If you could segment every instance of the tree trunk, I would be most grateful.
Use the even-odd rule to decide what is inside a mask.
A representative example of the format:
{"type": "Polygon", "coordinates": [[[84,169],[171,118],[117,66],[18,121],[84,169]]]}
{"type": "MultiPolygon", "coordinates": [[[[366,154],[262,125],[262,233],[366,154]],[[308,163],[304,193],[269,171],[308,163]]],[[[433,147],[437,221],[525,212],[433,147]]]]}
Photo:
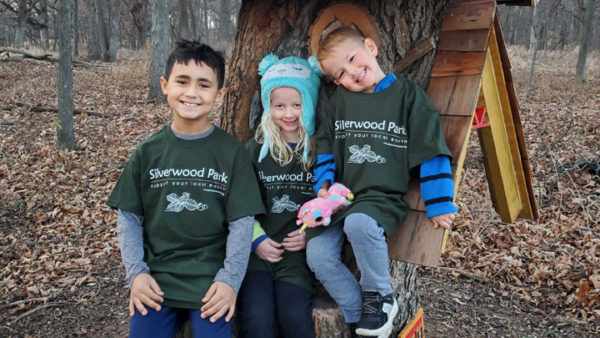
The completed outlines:
{"type": "Polygon", "coordinates": [[[189,0],[177,0],[178,12],[178,32],[177,37],[188,40],[192,38],[191,34],[190,23],[190,15],[194,15],[189,11],[189,0]]]}
{"type": "Polygon", "coordinates": [[[587,78],[587,73],[586,68],[587,62],[587,58],[591,40],[594,18],[595,18],[594,13],[596,5],[597,0],[585,0],[584,5],[584,21],[583,34],[582,34],[576,70],[576,77],[578,81],[582,83],[586,82],[587,78]]]}
{"type": "Polygon", "coordinates": [[[148,99],[153,99],[159,102],[164,102],[165,98],[162,92],[160,84],[160,76],[164,76],[165,67],[169,49],[169,30],[170,26],[169,19],[169,5],[167,1],[157,0],[152,0],[152,19],[151,40],[152,50],[149,86],[148,99]]]}
{"type": "Polygon", "coordinates": [[[121,0],[109,0],[110,10],[109,9],[110,14],[109,16],[110,20],[109,25],[110,23],[110,35],[108,47],[107,52],[105,58],[106,61],[113,62],[117,62],[117,54],[120,47],[120,24],[121,4],[121,0]]]}
{"type": "Polygon", "coordinates": [[[25,30],[26,26],[27,6],[27,0],[19,0],[18,4],[17,17],[17,24],[15,38],[15,48],[24,48],[25,30]]]}
{"type": "Polygon", "coordinates": [[[95,4],[96,12],[95,10],[96,19],[98,26],[100,40],[99,40],[102,57],[104,61],[109,61],[109,56],[108,52],[109,46],[109,37],[108,26],[105,13],[106,9],[106,0],[95,0],[95,4]]]}
{"type": "Polygon", "coordinates": [[[47,0],[41,0],[40,3],[40,12],[41,24],[43,25],[40,29],[40,44],[42,48],[42,49],[47,50],[48,48],[48,12],[48,4],[47,0]]]}
{"type": "Polygon", "coordinates": [[[538,17],[536,14],[538,8],[533,8],[531,18],[532,24],[531,23],[530,43],[530,47],[532,43],[534,48],[531,63],[529,80],[528,87],[528,92],[530,91],[533,85],[533,81],[535,65],[536,60],[539,47],[538,38],[539,33],[538,32],[538,17]]]}
{"type": "Polygon", "coordinates": [[[146,43],[144,19],[147,13],[146,1],[139,1],[134,3],[133,3],[129,9],[135,29],[135,44],[134,48],[139,49],[144,47],[146,43]]]}
{"type": "Polygon", "coordinates": [[[72,25],[73,29],[73,55],[75,56],[79,56],[79,21],[78,16],[79,6],[79,1],[77,0],[73,0],[73,21],[72,25]]]}
{"type": "Polygon", "coordinates": [[[71,4],[71,0],[60,0],[59,31],[59,79],[58,102],[58,119],[59,123],[57,126],[57,145],[61,148],[65,148],[69,150],[74,150],[73,113],[73,90],[72,67],[71,44],[71,17],[72,11],[71,4]]]}
{"type": "MultiPolygon", "coordinates": [[[[303,1],[249,1],[242,1],[235,38],[235,45],[226,82],[228,89],[223,107],[222,126],[230,133],[243,140],[249,139],[252,134],[250,124],[255,127],[255,122],[260,116],[258,63],[267,53],[274,53],[281,57],[294,55],[306,58],[308,54],[306,42],[309,28],[321,10],[327,7],[336,1],[309,0],[303,1]]],[[[401,59],[419,41],[424,38],[433,38],[436,42],[440,30],[445,1],[427,0],[391,0],[382,2],[362,0],[356,2],[370,12],[378,25],[383,44],[380,50],[379,62],[384,72],[389,73],[395,61],[401,59]],[[400,23],[404,19],[409,32],[403,32],[400,23]],[[407,36],[410,41],[408,45],[403,35],[407,36]]],[[[415,265],[393,261],[391,267],[393,289],[401,308],[395,324],[398,331],[416,313],[419,301],[415,265]]],[[[405,70],[402,75],[412,79],[423,87],[427,86],[433,63],[434,53],[429,53],[405,70]]],[[[317,332],[331,332],[331,327],[344,328],[339,309],[332,313],[330,309],[315,309],[317,332]]],[[[322,104],[326,92],[331,92],[333,84],[323,85],[320,100],[322,104]]]]}
{"type": "Polygon", "coordinates": [[[90,33],[87,45],[87,58],[90,60],[99,60],[101,57],[101,51],[100,30],[98,21],[98,17],[96,14],[97,9],[96,6],[96,0],[85,0],[89,10],[90,29],[90,33]]]}

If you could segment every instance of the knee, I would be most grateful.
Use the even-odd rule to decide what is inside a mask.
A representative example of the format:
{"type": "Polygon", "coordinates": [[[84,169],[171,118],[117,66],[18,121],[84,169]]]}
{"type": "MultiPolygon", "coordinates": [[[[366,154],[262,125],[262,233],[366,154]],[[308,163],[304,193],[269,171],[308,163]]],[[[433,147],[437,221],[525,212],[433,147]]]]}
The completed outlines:
{"type": "Polygon", "coordinates": [[[371,233],[373,233],[373,229],[370,227],[378,227],[377,222],[367,215],[362,213],[354,213],[347,216],[344,221],[344,232],[351,243],[354,239],[358,240],[363,239],[371,233]]]}
{"type": "Polygon", "coordinates": [[[279,309],[278,313],[278,317],[280,325],[286,327],[292,327],[308,325],[312,324],[312,315],[310,305],[305,303],[301,303],[292,305],[294,303],[286,305],[285,307],[279,309]]]}

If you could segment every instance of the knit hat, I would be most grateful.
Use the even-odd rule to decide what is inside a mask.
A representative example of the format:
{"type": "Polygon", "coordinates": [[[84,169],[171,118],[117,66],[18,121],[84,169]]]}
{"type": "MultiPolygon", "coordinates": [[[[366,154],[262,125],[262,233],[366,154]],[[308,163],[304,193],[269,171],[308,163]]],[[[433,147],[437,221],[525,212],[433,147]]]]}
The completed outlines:
{"type": "MultiPolygon", "coordinates": [[[[318,95],[320,83],[319,77],[322,73],[319,68],[317,63],[310,63],[303,59],[291,56],[280,59],[275,54],[269,54],[263,58],[258,67],[258,71],[262,78],[260,82],[261,86],[261,99],[264,110],[262,117],[263,122],[270,107],[270,95],[272,90],[281,87],[290,87],[298,90],[302,98],[302,120],[308,137],[313,135],[315,131],[315,113],[318,100],[318,95]]],[[[264,126],[264,123],[260,123],[264,136],[264,142],[261,149],[258,160],[260,162],[265,158],[269,150],[269,144],[271,136],[264,126]]],[[[308,139],[306,136],[302,159],[304,162],[308,162],[308,150],[309,146],[308,139]]]]}

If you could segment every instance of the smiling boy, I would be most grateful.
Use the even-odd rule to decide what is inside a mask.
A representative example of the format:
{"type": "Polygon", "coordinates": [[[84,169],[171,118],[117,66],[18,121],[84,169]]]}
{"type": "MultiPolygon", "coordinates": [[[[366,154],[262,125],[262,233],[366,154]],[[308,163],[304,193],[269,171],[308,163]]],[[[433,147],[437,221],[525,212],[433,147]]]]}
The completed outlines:
{"type": "Polygon", "coordinates": [[[162,89],[173,112],[173,121],[139,145],[129,160],[108,201],[109,206],[118,209],[117,229],[127,279],[131,287],[129,304],[130,320],[129,337],[173,337],[186,319],[190,320],[196,336],[201,334],[212,337],[230,337],[231,326],[230,321],[234,313],[237,294],[245,273],[249,255],[255,214],[264,213],[256,180],[249,157],[241,143],[210,123],[208,115],[225,94],[223,56],[206,45],[197,42],[181,41],[168,58],[165,75],[161,80],[162,89]]]}
{"type": "Polygon", "coordinates": [[[450,228],[457,209],[453,204],[453,186],[450,162],[451,154],[446,145],[437,111],[421,88],[408,79],[396,78],[394,74],[385,75],[377,62],[379,48],[372,39],[364,37],[351,27],[340,27],[329,33],[320,43],[316,61],[322,69],[338,86],[330,99],[320,127],[316,134],[317,162],[314,167],[315,189],[321,197],[325,197],[327,186],[335,181],[345,185],[356,195],[353,203],[334,216],[330,226],[324,229],[310,230],[306,237],[312,237],[307,244],[307,260],[309,266],[341,308],[352,335],[388,337],[399,307],[392,290],[386,237],[394,234],[410,210],[403,198],[408,189],[409,175],[413,174],[421,179],[421,192],[430,218],[434,227],[450,228]],[[341,261],[339,257],[345,237],[350,241],[361,275],[359,283],[341,261]]]}

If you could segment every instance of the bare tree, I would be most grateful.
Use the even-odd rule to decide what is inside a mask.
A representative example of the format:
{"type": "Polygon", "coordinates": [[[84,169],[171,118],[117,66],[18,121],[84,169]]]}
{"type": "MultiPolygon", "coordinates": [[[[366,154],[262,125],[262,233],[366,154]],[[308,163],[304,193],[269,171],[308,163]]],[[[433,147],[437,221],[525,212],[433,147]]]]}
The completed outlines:
{"type": "Polygon", "coordinates": [[[594,22],[595,16],[594,14],[597,0],[585,0],[584,5],[584,22],[583,33],[581,39],[579,54],[576,69],[576,77],[578,81],[584,83],[587,79],[587,72],[586,70],[587,58],[590,45],[593,27],[592,23],[594,22]]]}
{"type": "Polygon", "coordinates": [[[40,3],[40,10],[41,24],[43,25],[40,30],[40,42],[41,46],[44,50],[48,49],[48,17],[49,19],[48,10],[48,1],[46,0],[41,0],[40,3]]]}
{"type": "Polygon", "coordinates": [[[110,18],[108,46],[104,57],[105,61],[113,62],[117,61],[117,53],[120,46],[120,32],[121,4],[121,0],[109,0],[109,18],[110,18]]]}
{"type": "Polygon", "coordinates": [[[59,34],[60,38],[59,45],[59,79],[58,102],[57,145],[62,148],[73,150],[75,146],[74,143],[73,120],[73,87],[72,70],[71,39],[72,35],[71,28],[71,15],[72,13],[71,0],[60,0],[60,13],[58,17],[59,23],[59,34]]]}
{"type": "Polygon", "coordinates": [[[96,14],[97,9],[96,6],[96,0],[86,0],[86,3],[89,9],[90,14],[89,19],[90,23],[89,36],[87,46],[87,58],[91,60],[98,60],[102,57],[101,44],[101,39],[98,18],[96,14]]]}
{"type": "MultiPolygon", "coordinates": [[[[73,0],[73,21],[72,25],[73,29],[73,55],[78,57],[79,53],[79,18],[78,14],[79,8],[79,1],[77,0],[73,0]]],[[[48,1],[46,0],[41,0],[44,1],[48,1]]]]}
{"type": "Polygon", "coordinates": [[[25,30],[26,26],[27,8],[27,0],[19,0],[18,3],[17,20],[17,24],[15,38],[15,48],[24,48],[25,30]]]}
{"type": "Polygon", "coordinates": [[[148,99],[163,103],[165,100],[160,84],[160,77],[164,74],[167,56],[168,56],[170,23],[169,22],[169,6],[168,1],[156,0],[152,0],[152,20],[151,39],[152,51],[150,73],[148,99]]]}

